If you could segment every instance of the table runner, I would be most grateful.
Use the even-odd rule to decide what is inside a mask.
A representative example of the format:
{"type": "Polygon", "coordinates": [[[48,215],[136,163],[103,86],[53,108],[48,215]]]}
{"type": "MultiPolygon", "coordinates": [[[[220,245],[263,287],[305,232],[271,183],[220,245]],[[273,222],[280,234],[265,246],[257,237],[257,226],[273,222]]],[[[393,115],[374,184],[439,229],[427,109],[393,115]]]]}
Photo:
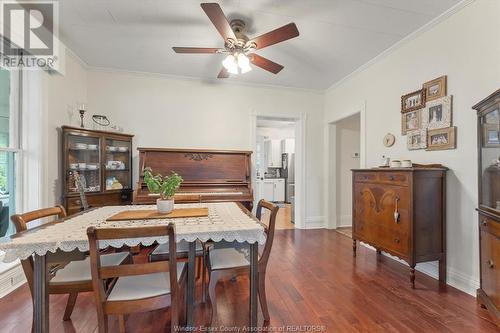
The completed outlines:
{"type": "MultiPolygon", "coordinates": [[[[81,251],[88,251],[89,247],[86,231],[89,226],[112,228],[117,227],[128,227],[146,225],[157,225],[174,223],[176,227],[176,237],[177,241],[183,240],[191,242],[197,239],[204,241],[211,239],[217,242],[222,240],[264,244],[266,239],[263,226],[251,217],[245,214],[237,204],[231,202],[227,203],[203,203],[174,205],[178,208],[208,207],[209,217],[201,217],[166,219],[122,221],[106,221],[107,218],[121,211],[133,209],[151,209],[156,206],[148,205],[110,206],[98,208],[68,219],[62,223],[53,224],[22,236],[10,239],[6,242],[0,244],[0,250],[5,251],[3,261],[7,263],[19,259],[25,259],[33,254],[44,255],[48,252],[54,252],[59,249],[67,252],[77,249],[81,251]]],[[[129,246],[135,246],[141,244],[147,246],[155,242],[164,243],[168,242],[168,237],[150,237],[148,238],[135,238],[118,240],[100,241],[99,248],[129,246]]]]}

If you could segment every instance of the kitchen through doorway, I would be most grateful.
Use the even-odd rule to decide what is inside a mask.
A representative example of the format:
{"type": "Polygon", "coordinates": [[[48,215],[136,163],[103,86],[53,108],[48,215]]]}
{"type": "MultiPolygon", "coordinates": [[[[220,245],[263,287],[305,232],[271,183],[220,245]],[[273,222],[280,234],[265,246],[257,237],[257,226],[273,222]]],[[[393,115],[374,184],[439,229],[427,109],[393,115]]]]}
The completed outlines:
{"type": "Polygon", "coordinates": [[[276,222],[276,229],[295,229],[295,182],[296,156],[295,152],[296,142],[297,122],[293,119],[286,119],[263,117],[258,116],[256,120],[255,147],[254,191],[256,202],[262,199],[273,202],[280,207],[276,222]]]}

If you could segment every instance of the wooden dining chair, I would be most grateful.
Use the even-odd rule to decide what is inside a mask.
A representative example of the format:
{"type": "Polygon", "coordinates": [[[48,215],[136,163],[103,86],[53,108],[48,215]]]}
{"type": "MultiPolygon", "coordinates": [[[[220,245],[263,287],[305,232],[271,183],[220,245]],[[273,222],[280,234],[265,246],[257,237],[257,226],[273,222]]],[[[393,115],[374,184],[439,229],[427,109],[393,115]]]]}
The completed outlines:
{"type": "MultiPolygon", "coordinates": [[[[65,321],[70,320],[79,292],[85,292],[92,291],[92,282],[90,268],[90,259],[81,253],[82,260],[67,262],[60,266],[58,265],[50,269],[52,276],[48,283],[48,290],[49,294],[69,294],[68,299],[63,318],[65,321]]],[[[12,215],[11,219],[14,224],[17,233],[28,230],[28,225],[37,220],[52,217],[56,217],[63,220],[66,216],[65,208],[59,205],[54,207],[41,209],[21,214],[12,215]]],[[[103,256],[103,264],[107,266],[119,265],[123,263],[132,260],[127,252],[107,254],[103,256]]],[[[27,259],[21,260],[21,264],[26,277],[32,298],[34,300],[33,277],[33,257],[27,259]]]]}
{"type": "Polygon", "coordinates": [[[176,252],[175,228],[173,223],[166,226],[150,226],[102,229],[90,227],[86,230],[89,239],[91,262],[92,279],[97,310],[99,333],[108,333],[108,315],[118,315],[119,328],[120,332],[125,332],[125,314],[151,311],[171,306],[171,331],[178,329],[180,304],[179,305],[180,290],[179,280],[183,285],[186,275],[185,263],[177,263],[176,252]],[[104,240],[135,238],[147,238],[150,237],[168,237],[170,257],[168,261],[122,265],[114,267],[106,267],[102,265],[102,255],[99,251],[98,242],[104,240]],[[116,278],[115,282],[106,292],[105,279],[116,278]]]}
{"type": "MultiPolygon", "coordinates": [[[[197,268],[196,272],[197,278],[202,277],[202,301],[205,302],[206,296],[206,266],[204,258],[206,257],[205,252],[205,244],[199,241],[196,241],[195,254],[197,261],[197,268]]],[[[157,245],[155,249],[149,254],[149,261],[152,262],[169,260],[170,255],[169,250],[169,242],[157,245]]],[[[176,254],[176,258],[183,261],[188,259],[189,243],[185,241],[181,241],[176,244],[177,253],[176,254]]],[[[183,196],[184,203],[187,200],[194,203],[202,203],[203,197],[200,195],[195,194],[187,196],[183,196]]]]}
{"type": "MultiPolygon", "coordinates": [[[[240,274],[249,274],[250,262],[248,258],[241,252],[234,248],[218,248],[215,246],[208,250],[207,259],[207,265],[209,276],[209,285],[208,290],[209,296],[212,306],[212,314],[210,324],[217,315],[217,309],[215,288],[218,281],[224,277],[233,277],[240,274]]],[[[256,214],[256,218],[260,221],[262,217],[262,209],[264,208],[270,211],[269,223],[265,227],[267,237],[263,251],[259,254],[258,269],[259,274],[258,285],[258,291],[259,299],[265,323],[269,323],[270,319],[265,288],[265,284],[266,270],[273,242],[276,221],[276,217],[279,207],[265,200],[260,200],[257,207],[256,214]]]]}

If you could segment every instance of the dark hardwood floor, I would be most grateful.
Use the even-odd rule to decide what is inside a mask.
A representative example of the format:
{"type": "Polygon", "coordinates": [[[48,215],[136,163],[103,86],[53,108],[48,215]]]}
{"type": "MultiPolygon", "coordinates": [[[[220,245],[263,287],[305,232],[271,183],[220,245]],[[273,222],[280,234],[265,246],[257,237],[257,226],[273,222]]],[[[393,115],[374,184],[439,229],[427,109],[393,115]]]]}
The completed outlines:
{"type": "MultiPolygon", "coordinates": [[[[357,258],[352,257],[351,239],[332,230],[278,230],[274,244],[269,265],[267,287],[271,317],[271,326],[310,325],[321,325],[326,332],[499,332],[484,310],[476,305],[475,298],[451,287],[440,287],[437,281],[417,272],[416,289],[412,291],[408,278],[408,268],[386,257],[381,257],[377,260],[375,252],[359,246],[357,258]]],[[[246,325],[248,316],[248,278],[240,277],[235,281],[225,280],[217,286],[219,317],[217,325],[238,326],[246,325]]],[[[71,321],[63,322],[62,317],[66,300],[66,296],[51,296],[51,332],[97,332],[94,302],[92,294],[82,294],[78,299],[71,321]]],[[[31,325],[31,304],[28,288],[24,286],[0,300],[0,332],[29,332],[31,325]]],[[[168,315],[164,310],[151,313],[130,315],[127,320],[127,332],[168,332],[168,315]]],[[[198,305],[196,312],[197,322],[200,326],[207,322],[211,306],[198,305]]],[[[109,320],[112,332],[117,331],[116,317],[109,320]]]]}

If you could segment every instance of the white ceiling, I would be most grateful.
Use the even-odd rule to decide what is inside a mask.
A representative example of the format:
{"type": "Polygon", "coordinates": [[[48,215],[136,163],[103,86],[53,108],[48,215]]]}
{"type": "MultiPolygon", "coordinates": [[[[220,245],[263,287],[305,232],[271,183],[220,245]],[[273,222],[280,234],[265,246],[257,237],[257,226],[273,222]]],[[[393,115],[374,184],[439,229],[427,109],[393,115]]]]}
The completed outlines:
{"type": "MultiPolygon", "coordinates": [[[[249,37],[259,35],[291,22],[295,22],[300,32],[300,37],[258,51],[259,54],[285,66],[279,74],[275,75],[255,67],[251,72],[228,79],[253,83],[323,90],[335,83],[407,35],[421,27],[460,1],[458,0],[223,0],[218,2],[228,18],[243,18],[249,23],[249,37]]],[[[213,80],[221,68],[222,55],[194,55],[176,54],[172,51],[171,46],[223,47],[223,41],[199,5],[203,0],[60,0],[60,35],[62,40],[90,66],[156,73],[213,80]]]]}

